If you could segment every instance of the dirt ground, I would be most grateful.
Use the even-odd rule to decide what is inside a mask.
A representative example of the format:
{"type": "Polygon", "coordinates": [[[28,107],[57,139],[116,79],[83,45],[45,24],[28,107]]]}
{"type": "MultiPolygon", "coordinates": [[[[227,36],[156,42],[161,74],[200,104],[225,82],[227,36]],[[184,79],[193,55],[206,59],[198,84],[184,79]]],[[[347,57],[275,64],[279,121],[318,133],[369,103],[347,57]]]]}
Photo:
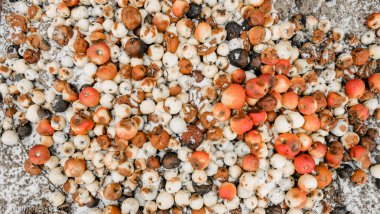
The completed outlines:
{"type": "MultiPolygon", "coordinates": [[[[8,147],[0,143],[0,212],[5,214],[12,213],[16,214],[21,213],[51,213],[47,200],[47,194],[53,190],[46,179],[42,176],[29,176],[22,171],[22,164],[26,156],[21,146],[8,147]]],[[[376,11],[380,11],[380,5],[379,0],[277,0],[275,3],[275,8],[279,13],[281,18],[289,18],[296,13],[307,14],[312,14],[318,17],[326,17],[332,20],[334,25],[358,34],[364,30],[364,20],[367,15],[376,11]]],[[[334,207],[342,207],[352,213],[380,213],[380,192],[374,184],[374,182],[371,178],[368,185],[364,187],[354,187],[346,181],[339,180],[332,190],[328,200],[334,207]]],[[[34,144],[33,141],[38,138],[32,137],[23,141],[23,144],[27,147],[34,144]]],[[[0,0],[4,4],[13,4],[8,2],[10,0],[0,0]]],[[[316,212],[321,213],[321,206],[316,212]]],[[[336,213],[347,213],[345,212],[335,212],[336,213]]],[[[380,124],[373,124],[378,126],[380,124]]]]}

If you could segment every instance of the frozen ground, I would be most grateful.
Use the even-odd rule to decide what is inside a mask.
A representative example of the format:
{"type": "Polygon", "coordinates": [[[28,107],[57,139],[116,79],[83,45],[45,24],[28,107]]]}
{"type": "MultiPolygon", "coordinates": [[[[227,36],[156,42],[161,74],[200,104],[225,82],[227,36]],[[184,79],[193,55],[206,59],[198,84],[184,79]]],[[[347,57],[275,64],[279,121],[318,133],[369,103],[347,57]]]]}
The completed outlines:
{"type": "MultiPolygon", "coordinates": [[[[40,176],[31,177],[24,173],[22,169],[22,163],[26,156],[21,146],[7,147],[0,143],[0,213],[8,214],[29,213],[52,213],[46,198],[49,192],[53,190],[44,177],[40,176]]],[[[306,14],[313,14],[319,17],[326,17],[332,20],[334,24],[348,30],[359,34],[364,28],[364,19],[370,12],[380,11],[380,5],[379,0],[278,0],[274,2],[276,10],[280,13],[281,18],[289,18],[293,14],[299,13],[306,14]]],[[[338,181],[334,186],[330,188],[327,201],[332,207],[338,207],[343,208],[352,213],[371,213],[376,214],[380,213],[380,191],[374,184],[374,180],[370,179],[368,183],[365,187],[354,187],[347,181],[338,181]]],[[[2,16],[14,3],[9,3],[8,0],[1,0],[3,8],[2,16]]],[[[35,136],[23,141],[23,144],[27,147],[34,144],[35,136]]],[[[317,212],[322,213],[323,206],[319,205],[317,212]]],[[[0,22],[0,26],[4,26],[3,20],[3,17],[0,22]]],[[[346,213],[345,211],[339,212],[336,210],[332,213],[346,213]]],[[[373,160],[380,160],[380,158],[375,156],[373,160]]],[[[372,124],[378,127],[379,124],[372,124]]],[[[4,47],[1,43],[0,47],[4,47]]],[[[80,214],[80,211],[75,212],[80,214]]]]}

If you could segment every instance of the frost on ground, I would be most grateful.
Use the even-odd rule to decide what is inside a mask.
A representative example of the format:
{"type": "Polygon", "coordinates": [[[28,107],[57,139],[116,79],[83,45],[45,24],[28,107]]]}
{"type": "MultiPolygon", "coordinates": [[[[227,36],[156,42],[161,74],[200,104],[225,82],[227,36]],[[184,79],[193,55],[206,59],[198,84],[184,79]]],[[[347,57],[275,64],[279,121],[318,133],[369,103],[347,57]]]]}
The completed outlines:
{"type": "MultiPolygon", "coordinates": [[[[26,157],[26,153],[21,145],[10,147],[0,144],[0,213],[48,213],[53,212],[47,200],[48,194],[55,190],[42,175],[32,177],[28,175],[23,171],[22,166],[26,157]]],[[[275,0],[275,9],[280,13],[281,18],[289,18],[294,14],[298,13],[307,14],[312,14],[318,17],[325,17],[331,19],[334,25],[358,34],[365,29],[363,23],[366,16],[371,13],[380,10],[379,0],[275,0]]],[[[364,187],[357,186],[353,186],[350,181],[341,179],[336,176],[336,182],[329,188],[325,192],[326,197],[325,201],[332,207],[344,207],[352,213],[371,213],[375,214],[380,213],[380,183],[376,187],[375,180],[369,175],[369,180],[364,187]]],[[[5,14],[10,11],[17,11],[17,3],[10,3],[9,0],[0,0],[2,3],[2,9],[0,23],[0,52],[5,51],[7,46],[6,38],[9,34],[8,29],[5,24],[5,14]]],[[[23,145],[28,149],[32,145],[39,140],[35,132],[32,136],[22,141],[23,145]]],[[[315,211],[321,213],[328,210],[326,205],[318,204],[315,211]]],[[[67,212],[81,213],[80,209],[68,205],[67,212]]],[[[380,154],[372,157],[372,162],[380,162],[380,154]]],[[[369,127],[378,127],[380,123],[370,123],[369,127]]],[[[335,210],[334,213],[345,213],[335,210]]],[[[61,55],[57,52],[55,56],[59,57],[61,55]]]]}

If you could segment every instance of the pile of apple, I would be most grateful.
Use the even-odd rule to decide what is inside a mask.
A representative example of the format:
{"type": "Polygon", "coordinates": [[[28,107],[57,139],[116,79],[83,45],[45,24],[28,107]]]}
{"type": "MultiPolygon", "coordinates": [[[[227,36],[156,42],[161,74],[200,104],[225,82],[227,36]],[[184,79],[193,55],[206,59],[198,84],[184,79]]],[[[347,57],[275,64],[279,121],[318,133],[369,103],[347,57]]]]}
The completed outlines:
{"type": "Polygon", "coordinates": [[[62,209],[66,200],[73,200],[88,213],[260,213],[314,213],[312,208],[324,198],[324,189],[333,183],[334,171],[358,185],[365,185],[368,173],[380,180],[380,165],[370,155],[377,149],[378,129],[367,125],[380,120],[378,97],[380,90],[380,45],[376,44],[380,36],[380,13],[373,13],[366,18],[367,31],[360,37],[332,25],[328,19],[318,19],[313,16],[296,15],[289,21],[280,20],[273,8],[271,0],[193,0],[120,0],[116,2],[105,0],[78,0],[48,1],[34,0],[30,3],[20,2],[17,12],[7,15],[11,44],[6,55],[0,57],[0,91],[6,108],[1,142],[13,147],[26,141],[35,129],[41,139],[30,147],[28,157],[24,164],[25,171],[32,175],[45,175],[58,190],[50,194],[49,199],[54,207],[62,209]],[[43,75],[50,81],[40,81],[43,75]],[[47,29],[43,26],[43,22],[49,23],[47,29]]]}

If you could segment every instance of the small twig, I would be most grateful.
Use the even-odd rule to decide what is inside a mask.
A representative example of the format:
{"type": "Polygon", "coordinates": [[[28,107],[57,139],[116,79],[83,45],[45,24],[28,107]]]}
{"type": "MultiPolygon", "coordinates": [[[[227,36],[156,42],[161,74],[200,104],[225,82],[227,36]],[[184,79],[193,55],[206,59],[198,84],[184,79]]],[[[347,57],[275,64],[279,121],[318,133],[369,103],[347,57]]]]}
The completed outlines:
{"type": "MultiPolygon", "coordinates": [[[[65,196],[66,196],[66,193],[58,187],[53,183],[50,180],[46,175],[47,173],[44,169],[39,167],[33,163],[30,162],[33,166],[40,169],[41,170],[41,174],[44,178],[48,179],[47,180],[54,188],[55,189],[65,196]]],[[[28,156],[28,151],[21,141],[20,142],[21,147],[27,156],[28,156]]],[[[6,117],[5,114],[6,109],[8,106],[8,105],[4,103],[5,105],[4,104],[2,111],[3,109],[4,118],[6,117]]],[[[15,128],[14,125],[13,117],[11,117],[13,129],[15,128]]],[[[11,102],[11,98],[12,97],[8,96],[9,99],[8,102],[11,102]]],[[[9,158],[13,161],[11,157],[9,155],[9,158]]],[[[5,153],[8,155],[10,154],[5,153]]]]}
{"type": "MultiPolygon", "coordinates": [[[[8,152],[3,152],[3,154],[5,154],[11,162],[12,162],[16,164],[17,164],[12,158],[9,153],[8,155],[8,152]]],[[[2,151],[4,151],[3,148],[2,151]]]]}
{"type": "Polygon", "coordinates": [[[105,204],[100,195],[99,196],[99,191],[102,187],[104,183],[105,179],[105,177],[109,174],[109,170],[106,175],[101,179],[99,187],[96,191],[96,192],[95,196],[98,196],[103,205],[105,206],[105,204]]]}
{"type": "MultiPolygon", "coordinates": [[[[40,169],[41,171],[41,175],[47,179],[48,181],[54,188],[55,189],[61,193],[65,196],[66,196],[66,193],[58,187],[53,183],[50,180],[46,175],[48,173],[42,168],[40,168],[36,165],[30,162],[33,166],[40,169]]],[[[26,154],[27,156],[28,154],[28,152],[24,145],[20,142],[20,144],[23,149],[23,150],[26,154]]]]}
{"type": "Polygon", "coordinates": [[[356,132],[361,128],[364,123],[363,121],[360,125],[355,131],[356,132]]]}
{"type": "MultiPolygon", "coordinates": [[[[48,174],[47,171],[30,162],[33,166],[40,169],[41,171],[41,175],[52,185],[54,189],[58,191],[66,197],[67,195],[61,188],[57,186],[53,183],[50,180],[47,176],[46,174],[48,174]]],[[[101,189],[103,184],[104,184],[105,178],[101,179],[99,188],[96,191],[95,196],[97,196],[100,200],[103,205],[104,206],[105,206],[105,202],[102,199],[99,193],[100,189],[101,189]]],[[[20,144],[22,149],[28,157],[28,151],[23,143],[20,140],[20,144]]],[[[6,117],[5,113],[8,106],[8,105],[4,103],[4,104],[2,107],[4,118],[6,117]]],[[[6,154],[11,161],[15,163],[11,157],[7,152],[6,154]]],[[[1,133],[4,121],[4,119],[1,124],[0,131],[1,133]]],[[[12,117],[12,125],[14,129],[14,122],[12,117]]],[[[9,96],[8,95],[9,101],[9,102],[11,101],[11,97],[9,96]]],[[[106,177],[109,173],[108,171],[107,174],[103,177],[106,177]]]]}

